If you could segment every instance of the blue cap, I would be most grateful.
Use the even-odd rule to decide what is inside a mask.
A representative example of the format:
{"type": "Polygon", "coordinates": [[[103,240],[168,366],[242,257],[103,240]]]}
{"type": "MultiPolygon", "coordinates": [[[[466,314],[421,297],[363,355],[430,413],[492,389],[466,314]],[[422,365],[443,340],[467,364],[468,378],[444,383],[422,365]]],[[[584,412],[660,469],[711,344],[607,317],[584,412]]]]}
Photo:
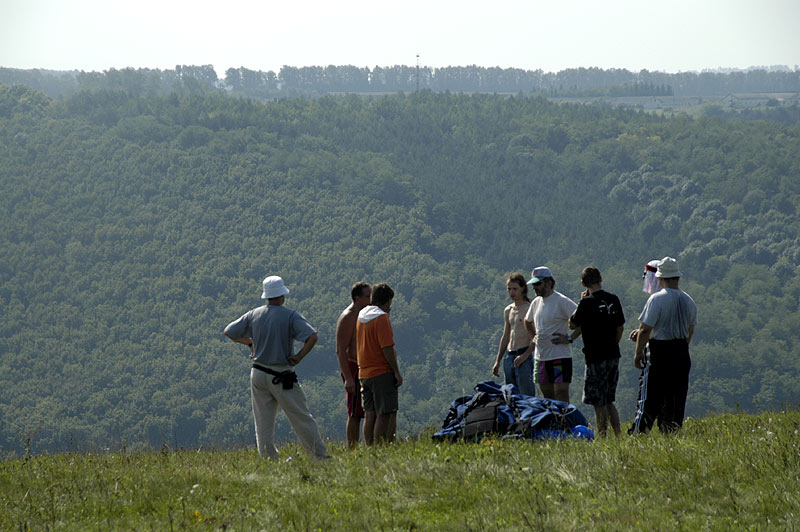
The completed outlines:
{"type": "Polygon", "coordinates": [[[549,268],[542,266],[533,269],[531,274],[531,278],[527,284],[531,285],[542,281],[547,278],[554,278],[549,268]]]}

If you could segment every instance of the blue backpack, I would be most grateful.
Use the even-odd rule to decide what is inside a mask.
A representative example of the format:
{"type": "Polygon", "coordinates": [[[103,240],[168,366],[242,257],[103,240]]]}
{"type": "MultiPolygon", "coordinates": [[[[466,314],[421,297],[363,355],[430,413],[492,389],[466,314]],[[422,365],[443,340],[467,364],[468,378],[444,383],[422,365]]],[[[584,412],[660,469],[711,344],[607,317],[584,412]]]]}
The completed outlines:
{"type": "Polygon", "coordinates": [[[547,439],[558,438],[578,438],[592,440],[594,433],[587,427],[588,422],[575,405],[555,400],[519,394],[513,384],[500,385],[492,381],[482,381],[475,386],[475,394],[458,398],[453,402],[440,430],[433,435],[434,441],[455,441],[460,440],[478,442],[486,434],[509,438],[547,439]]]}

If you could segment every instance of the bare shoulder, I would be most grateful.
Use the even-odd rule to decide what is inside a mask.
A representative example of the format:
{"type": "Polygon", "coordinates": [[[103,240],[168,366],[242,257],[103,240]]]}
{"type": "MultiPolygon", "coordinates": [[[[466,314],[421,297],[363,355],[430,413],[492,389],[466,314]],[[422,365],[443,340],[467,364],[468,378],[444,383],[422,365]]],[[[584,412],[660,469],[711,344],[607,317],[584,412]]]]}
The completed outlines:
{"type": "Polygon", "coordinates": [[[342,311],[337,321],[337,326],[342,326],[350,324],[354,324],[357,318],[357,313],[352,304],[342,311]]]}

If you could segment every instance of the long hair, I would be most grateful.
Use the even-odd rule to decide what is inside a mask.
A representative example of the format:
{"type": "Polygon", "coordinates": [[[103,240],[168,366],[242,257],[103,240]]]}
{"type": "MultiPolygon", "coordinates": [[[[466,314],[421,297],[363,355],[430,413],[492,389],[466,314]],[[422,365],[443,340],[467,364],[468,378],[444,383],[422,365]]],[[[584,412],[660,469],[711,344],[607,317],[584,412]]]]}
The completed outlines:
{"type": "Polygon", "coordinates": [[[514,282],[520,285],[522,289],[522,294],[525,301],[529,302],[531,301],[528,295],[528,287],[527,282],[523,274],[519,273],[515,273],[508,276],[507,282],[514,282]]]}

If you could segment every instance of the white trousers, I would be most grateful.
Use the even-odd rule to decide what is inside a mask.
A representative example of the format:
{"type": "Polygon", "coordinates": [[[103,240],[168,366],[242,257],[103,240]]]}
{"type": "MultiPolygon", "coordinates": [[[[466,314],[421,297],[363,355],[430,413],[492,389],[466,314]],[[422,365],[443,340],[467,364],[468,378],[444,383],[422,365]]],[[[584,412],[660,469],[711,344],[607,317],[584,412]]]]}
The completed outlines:
{"type": "MultiPolygon", "coordinates": [[[[278,407],[282,408],[289,420],[302,446],[312,458],[329,458],[326,447],[320,435],[317,425],[307,407],[305,394],[297,381],[291,390],[284,390],[280,382],[272,384],[273,376],[259,369],[251,368],[251,397],[255,426],[257,448],[261,457],[273,460],[278,459],[278,452],[274,444],[274,433],[278,407]]],[[[272,370],[279,372],[291,369],[288,365],[266,366],[272,370]]]]}

